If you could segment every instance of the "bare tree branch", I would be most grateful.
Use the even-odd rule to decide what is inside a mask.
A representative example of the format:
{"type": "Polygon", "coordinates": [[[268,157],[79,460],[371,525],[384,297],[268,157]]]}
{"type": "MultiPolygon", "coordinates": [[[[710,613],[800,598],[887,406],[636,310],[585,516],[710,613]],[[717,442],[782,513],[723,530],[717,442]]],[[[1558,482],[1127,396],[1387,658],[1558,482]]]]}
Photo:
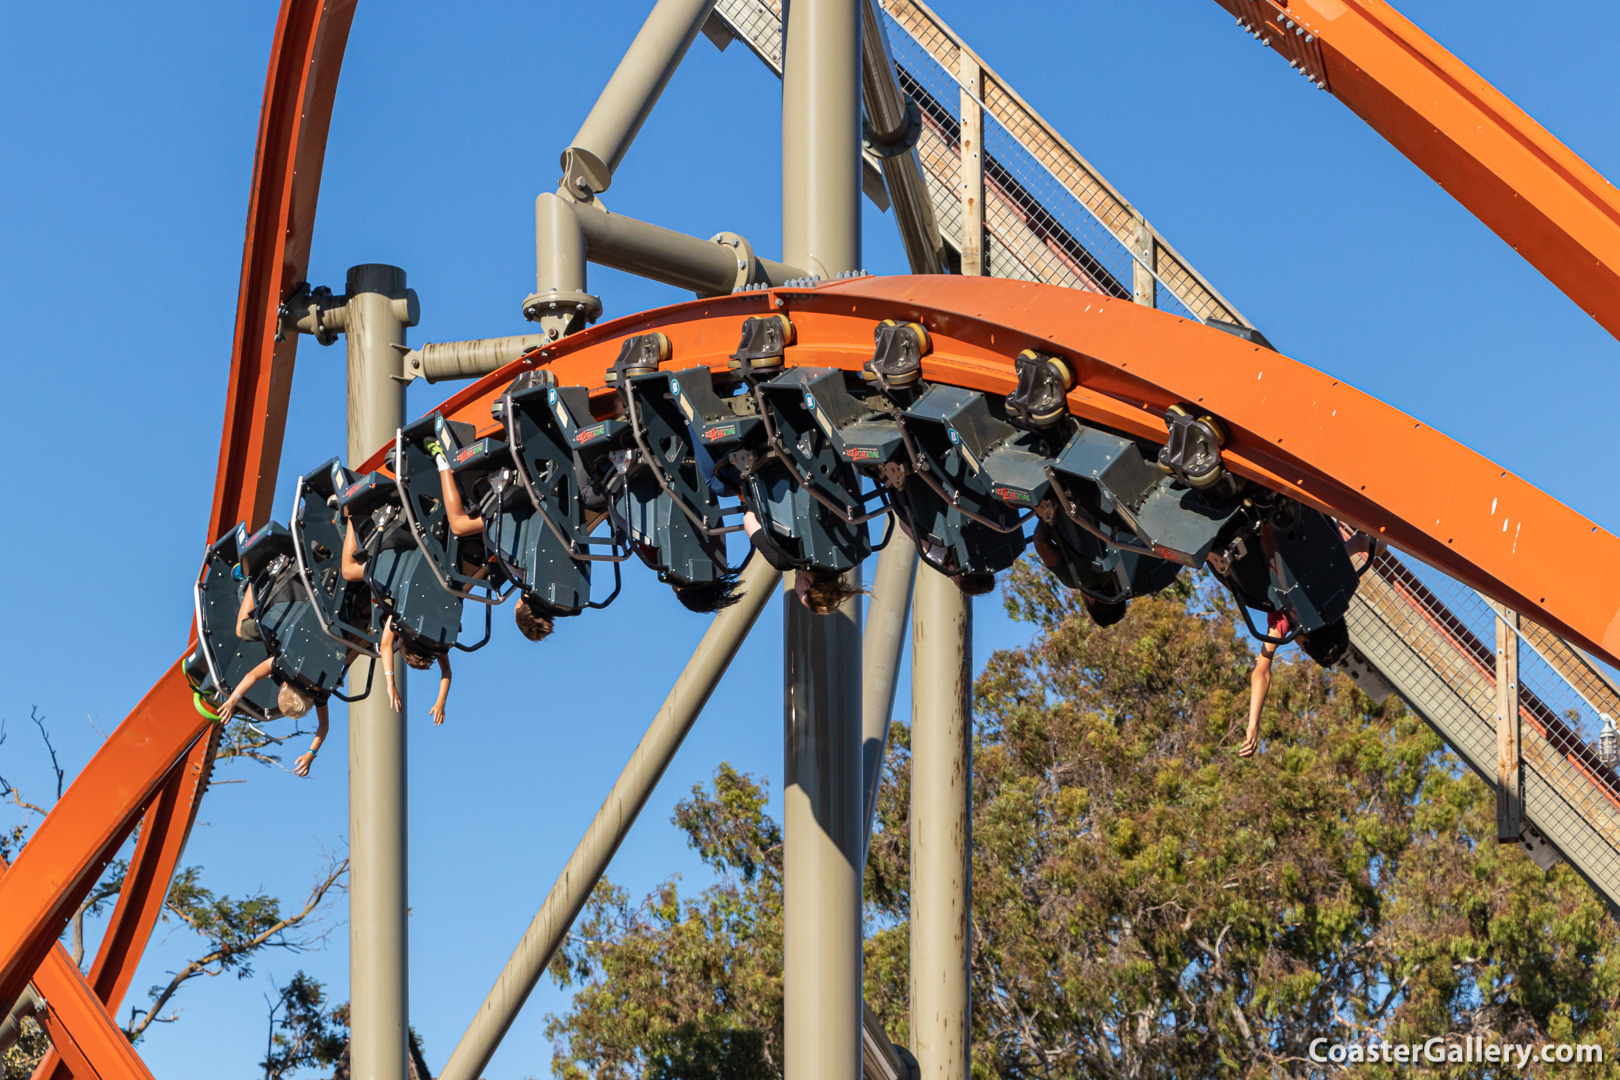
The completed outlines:
{"type": "MultiPolygon", "coordinates": [[[[130,1023],[125,1029],[126,1036],[133,1042],[154,1022],[169,1022],[176,1018],[176,1013],[164,1018],[158,1014],[186,982],[201,975],[216,977],[237,966],[254,953],[265,947],[277,947],[297,951],[307,948],[321,939],[287,940],[286,932],[302,924],[321,904],[328,892],[339,885],[340,880],[347,872],[350,861],[346,858],[329,865],[327,874],[312,889],[303,906],[297,913],[279,919],[250,937],[238,942],[215,940],[213,949],[180,969],[164,987],[153,987],[152,1003],[149,1009],[131,1008],[130,1023]]],[[[206,930],[200,925],[197,913],[170,898],[168,909],[194,930],[206,935],[206,930]]]]}

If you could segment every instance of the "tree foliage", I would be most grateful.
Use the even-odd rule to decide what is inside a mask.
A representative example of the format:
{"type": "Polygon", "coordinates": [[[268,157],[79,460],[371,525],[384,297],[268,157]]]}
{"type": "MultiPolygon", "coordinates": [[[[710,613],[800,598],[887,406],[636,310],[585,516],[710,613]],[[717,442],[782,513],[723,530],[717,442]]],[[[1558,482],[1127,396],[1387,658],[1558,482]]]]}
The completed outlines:
{"type": "Polygon", "coordinates": [[[677,808],[674,819],[692,846],[717,873],[720,881],[684,903],[673,878],[640,905],[630,905],[625,891],[605,881],[598,886],[550,969],[563,986],[578,985],[573,1010],[564,1018],[551,1017],[546,1033],[559,1042],[553,1070],[569,1080],[594,1077],[598,1080],[761,1080],[782,1075],[781,834],[765,812],[766,787],[722,763],[709,790],[699,786],[677,808]]]}
{"type": "MultiPolygon", "coordinates": [[[[1543,875],[1518,848],[1495,843],[1494,798],[1396,698],[1376,707],[1347,680],[1296,656],[1279,660],[1262,726],[1263,755],[1239,760],[1253,656],[1223,598],[1188,586],[1134,604],[1122,624],[1097,630],[1071,595],[1045,575],[1020,566],[1006,588],[1008,609],[1035,630],[1028,647],[993,654],[976,683],[972,971],[974,1070],[978,1077],[1217,1077],[1322,1075],[1306,1054],[1312,1040],[1420,1042],[1436,1034],[1518,1042],[1573,1041],[1616,1049],[1617,931],[1601,899],[1566,865],[1543,875]]],[[[559,1077],[780,1076],[780,838],[760,785],[726,767],[682,805],[675,818],[719,881],[684,901],[673,879],[639,906],[604,883],[553,974],[578,989],[570,1012],[551,1021],[559,1077]]],[[[895,724],[866,879],[866,997],[898,1042],[907,1042],[909,732],[895,724]]],[[[1482,1075],[1482,1065],[1421,1065],[1418,1076],[1482,1075]]],[[[1412,1075],[1409,1065],[1365,1066],[1367,1076],[1412,1075]]]]}
{"type": "Polygon", "coordinates": [[[347,1004],[332,1007],[323,984],[299,970],[286,985],[276,987],[276,997],[270,1001],[268,1042],[263,1067],[265,1080],[283,1080],[306,1067],[335,1066],[343,1056],[348,1041],[349,1009],[347,1004]]]}

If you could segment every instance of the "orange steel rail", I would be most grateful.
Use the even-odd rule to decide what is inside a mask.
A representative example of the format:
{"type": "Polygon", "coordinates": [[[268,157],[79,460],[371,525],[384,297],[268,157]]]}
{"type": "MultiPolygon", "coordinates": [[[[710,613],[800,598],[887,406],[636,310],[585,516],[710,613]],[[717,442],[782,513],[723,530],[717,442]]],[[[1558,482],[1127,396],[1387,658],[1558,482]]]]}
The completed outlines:
{"type": "MultiPolygon", "coordinates": [[[[516,373],[528,366],[548,365],[563,384],[598,386],[626,336],[656,328],[672,339],[671,366],[724,368],[746,317],[776,310],[791,315],[800,343],[787,349],[788,364],[858,369],[872,353],[872,327],[885,317],[924,323],[935,344],[923,363],[923,378],[1002,395],[1016,388],[1012,357],[1026,347],[1066,356],[1079,377],[1068,403],[1076,416],[1132,435],[1164,441],[1164,409],[1186,401],[1223,418],[1232,433],[1225,456],[1234,471],[1364,528],[1615,663],[1620,663],[1620,576],[1599,571],[1620,563],[1620,541],[1588,519],[1473,451],[1381,401],[1290,358],[1210,327],[1123,300],[1053,286],[999,279],[934,276],[861,278],[810,289],[779,289],[694,301],[621,319],[543,348],[460,391],[436,411],[490,430],[489,406],[516,373]]],[[[380,467],[381,448],[364,467],[380,467]]]]}
{"type": "MultiPolygon", "coordinates": [[[[101,1000],[86,986],[86,981],[61,944],[54,944],[32,980],[46,1006],[43,1015],[38,1018],[52,1044],[36,1075],[43,1075],[49,1068],[64,1067],[79,1077],[151,1076],[101,1000]]],[[[0,858],[0,876],[8,870],[5,860],[0,858]]]]}
{"type": "MultiPolygon", "coordinates": [[[[91,999],[108,1014],[116,1015],[164,903],[168,887],[180,859],[206,785],[221,732],[211,725],[206,735],[195,740],[180,767],[172,768],[142,818],[136,848],[129,862],[124,883],[87,979],[91,999]]],[[[76,1074],[73,1065],[52,1048],[34,1073],[35,1080],[64,1080],[76,1074]]],[[[97,1023],[89,1013],[84,1013],[84,1023],[97,1023]]],[[[74,1020],[62,1020],[69,1028],[74,1020]]]]}
{"type": "Polygon", "coordinates": [[[1216,0],[1250,31],[1325,87],[1492,230],[1615,337],[1620,337],[1620,190],[1478,74],[1382,0],[1216,0]]]}

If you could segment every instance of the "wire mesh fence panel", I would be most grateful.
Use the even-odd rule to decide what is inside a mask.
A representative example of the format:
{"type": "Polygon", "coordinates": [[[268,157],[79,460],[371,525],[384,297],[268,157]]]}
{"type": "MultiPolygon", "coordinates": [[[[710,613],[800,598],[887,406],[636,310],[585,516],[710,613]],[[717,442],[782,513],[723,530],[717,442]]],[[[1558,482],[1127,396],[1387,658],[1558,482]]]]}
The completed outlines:
{"type": "Polygon", "coordinates": [[[1138,258],[1133,247],[1142,239],[1140,216],[1038,114],[964,46],[936,15],[916,0],[883,0],[886,27],[894,57],[937,102],[959,101],[962,61],[966,54],[980,73],[976,97],[985,109],[986,231],[1015,257],[1015,265],[1037,273],[1040,280],[1128,297],[1132,291],[1131,264],[1140,261],[1157,281],[1158,306],[1184,317],[1246,323],[1161,237],[1138,258]]]}
{"type": "MultiPolygon", "coordinates": [[[[1414,559],[1385,552],[1361,583],[1350,617],[1353,639],[1415,709],[1425,717],[1490,785],[1497,783],[1496,610],[1478,593],[1414,559]]],[[[1579,654],[1531,623],[1519,651],[1520,730],[1525,806],[1530,821],[1612,902],[1620,902],[1620,777],[1599,758],[1595,743],[1599,710],[1617,698],[1613,689],[1584,664],[1579,654]]]]}
{"type": "Polygon", "coordinates": [[[780,0],[718,0],[715,11],[736,35],[780,77],[783,69],[782,52],[782,13],[780,0]]]}

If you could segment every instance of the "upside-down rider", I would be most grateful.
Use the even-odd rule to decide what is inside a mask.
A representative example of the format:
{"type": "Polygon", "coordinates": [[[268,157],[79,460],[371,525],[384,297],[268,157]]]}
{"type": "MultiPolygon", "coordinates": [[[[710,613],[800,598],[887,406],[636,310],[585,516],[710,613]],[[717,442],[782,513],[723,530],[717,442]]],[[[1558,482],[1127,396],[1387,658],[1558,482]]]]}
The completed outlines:
{"type": "Polygon", "coordinates": [[[384,665],[383,672],[391,704],[396,712],[402,711],[403,705],[392,663],[396,644],[408,666],[424,671],[437,663],[440,675],[437,698],[428,711],[436,726],[444,724],[446,707],[452,676],[447,647],[426,643],[409,631],[387,590],[369,570],[383,551],[396,550],[404,557],[420,556],[405,524],[396,519],[378,539],[378,553],[368,553],[359,545],[356,529],[349,506],[345,504],[342,510],[347,521],[341,566],[344,581],[368,583],[379,610],[382,626],[379,650],[384,665]]]}
{"type": "MultiPolygon", "coordinates": [[[[447,521],[452,534],[457,537],[482,536],[486,530],[483,516],[467,513],[463,497],[449,461],[447,447],[435,436],[425,441],[424,448],[433,458],[438,472],[447,521]]],[[[554,618],[569,613],[556,609],[539,598],[524,591],[514,606],[514,620],[520,632],[531,642],[540,642],[554,632],[554,618]]]]}
{"type": "MultiPolygon", "coordinates": [[[[1280,645],[1275,641],[1263,641],[1251,673],[1249,712],[1245,736],[1238,752],[1240,759],[1254,757],[1259,751],[1259,723],[1271,682],[1273,660],[1280,645]]],[[[1338,526],[1345,545],[1345,550],[1358,572],[1367,566],[1374,554],[1372,537],[1340,522],[1338,526]]],[[[1293,628],[1287,611],[1279,610],[1268,614],[1267,637],[1286,640],[1293,628]]],[[[1297,638],[1308,647],[1309,635],[1301,633],[1297,638]]],[[[1341,619],[1336,628],[1344,626],[1341,619]]]]}

